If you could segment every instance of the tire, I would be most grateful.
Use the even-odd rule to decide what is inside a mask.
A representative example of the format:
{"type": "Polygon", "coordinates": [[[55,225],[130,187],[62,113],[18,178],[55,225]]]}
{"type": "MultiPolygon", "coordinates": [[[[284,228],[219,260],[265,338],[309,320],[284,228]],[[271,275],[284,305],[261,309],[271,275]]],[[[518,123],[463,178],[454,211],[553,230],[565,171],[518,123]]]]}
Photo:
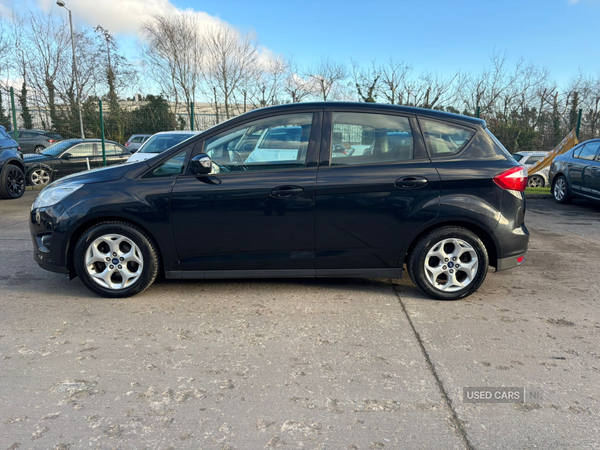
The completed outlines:
{"type": "Polygon", "coordinates": [[[413,282],[421,291],[429,296],[439,300],[457,300],[469,296],[477,290],[486,278],[489,262],[488,254],[484,244],[477,235],[465,228],[454,226],[446,226],[434,230],[419,240],[410,254],[407,265],[409,275],[413,282]],[[459,268],[455,267],[458,262],[459,268]],[[444,254],[448,259],[443,258],[444,254]],[[437,252],[438,256],[433,254],[437,252]]]}
{"type": "Polygon", "coordinates": [[[532,175],[534,176],[529,177],[527,186],[531,188],[540,188],[544,187],[545,183],[544,179],[542,176],[536,175],[532,175]]]}
{"type": "Polygon", "coordinates": [[[25,189],[25,177],[23,172],[17,165],[9,164],[3,168],[0,173],[0,198],[11,199],[17,199],[23,196],[25,189]]]}
{"type": "Polygon", "coordinates": [[[572,195],[569,192],[568,183],[566,177],[561,175],[554,180],[552,188],[552,193],[554,198],[556,202],[562,204],[566,204],[570,203],[573,199],[572,195]]]}
{"type": "Polygon", "coordinates": [[[76,272],[86,287],[98,295],[108,298],[121,298],[128,297],[141,293],[151,285],[157,277],[160,264],[156,245],[151,237],[141,229],[134,225],[125,222],[115,221],[107,221],[96,225],[87,230],[77,242],[74,252],[74,264],[76,272]]]}
{"type": "Polygon", "coordinates": [[[41,145],[39,145],[34,148],[34,152],[35,154],[39,154],[46,149],[45,148],[45,147],[41,145]]]}
{"type": "Polygon", "coordinates": [[[48,167],[44,166],[40,166],[30,170],[27,177],[29,185],[39,187],[43,187],[49,184],[52,180],[52,171],[48,167]]]}

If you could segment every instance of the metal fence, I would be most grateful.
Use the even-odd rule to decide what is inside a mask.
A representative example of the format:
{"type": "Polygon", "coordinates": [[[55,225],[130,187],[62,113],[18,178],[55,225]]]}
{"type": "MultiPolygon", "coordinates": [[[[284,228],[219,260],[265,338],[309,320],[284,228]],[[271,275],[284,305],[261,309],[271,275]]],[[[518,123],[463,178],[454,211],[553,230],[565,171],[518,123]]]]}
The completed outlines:
{"type": "Polygon", "coordinates": [[[78,105],[74,98],[69,101],[52,102],[39,96],[0,87],[0,123],[19,144],[25,159],[27,184],[33,186],[43,186],[54,180],[76,172],[125,162],[130,154],[111,142],[124,145],[133,134],[151,135],[160,131],[189,130],[203,131],[222,121],[224,117],[210,112],[210,105],[175,104],[159,96],[150,95],[142,99],[111,101],[90,97],[81,104],[81,118],[78,105]],[[59,151],[67,139],[83,139],[86,146],[79,145],[77,152],[59,151]]]}

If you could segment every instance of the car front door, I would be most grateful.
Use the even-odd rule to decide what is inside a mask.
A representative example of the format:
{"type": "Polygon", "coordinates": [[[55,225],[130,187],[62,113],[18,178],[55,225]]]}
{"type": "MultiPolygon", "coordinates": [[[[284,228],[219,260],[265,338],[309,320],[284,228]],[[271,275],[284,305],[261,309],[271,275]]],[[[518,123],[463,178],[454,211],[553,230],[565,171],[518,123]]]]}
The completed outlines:
{"type": "Polygon", "coordinates": [[[326,111],[325,115],[317,185],[317,202],[315,216],[316,254],[316,275],[351,275],[355,273],[366,274],[368,269],[376,269],[376,276],[398,277],[400,273],[399,256],[406,239],[419,227],[436,217],[439,209],[440,178],[427,155],[415,116],[345,111],[326,111]],[[343,146],[347,152],[334,151],[343,146]]]}
{"type": "Polygon", "coordinates": [[[585,144],[582,148],[574,151],[572,160],[568,164],[569,179],[573,192],[588,196],[594,196],[593,179],[594,160],[596,159],[600,145],[600,141],[592,141],[585,144]]]}
{"type": "Polygon", "coordinates": [[[171,214],[174,234],[183,277],[215,277],[231,275],[230,271],[236,271],[237,276],[285,276],[314,276],[314,232],[315,190],[322,110],[275,115],[249,121],[217,134],[195,145],[194,154],[207,153],[218,166],[218,171],[208,176],[197,176],[189,172],[177,178],[171,195],[171,214]],[[258,136],[276,127],[301,127],[296,139],[283,142],[276,140],[264,140],[261,145],[268,149],[285,149],[285,152],[271,152],[272,157],[256,161],[247,161],[248,149],[256,144],[258,136]]]}
{"type": "Polygon", "coordinates": [[[594,196],[595,198],[600,199],[600,141],[595,141],[598,148],[595,159],[591,161],[586,171],[586,183],[587,187],[591,190],[590,195],[594,196]]]}
{"type": "Polygon", "coordinates": [[[98,151],[99,143],[95,142],[85,142],[74,145],[62,153],[59,159],[53,168],[55,173],[53,177],[54,179],[93,168],[98,166],[98,158],[101,161],[101,156],[98,157],[98,151]]]}

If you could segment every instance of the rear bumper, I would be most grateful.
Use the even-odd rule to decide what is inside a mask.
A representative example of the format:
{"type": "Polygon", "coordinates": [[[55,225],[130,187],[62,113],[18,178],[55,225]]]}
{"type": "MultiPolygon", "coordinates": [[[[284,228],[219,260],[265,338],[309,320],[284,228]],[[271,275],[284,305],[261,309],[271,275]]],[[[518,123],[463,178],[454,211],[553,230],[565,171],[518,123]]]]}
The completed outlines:
{"type": "Polygon", "coordinates": [[[496,271],[501,271],[517,267],[523,264],[525,260],[525,254],[519,256],[504,258],[497,260],[497,266],[496,271]]]}

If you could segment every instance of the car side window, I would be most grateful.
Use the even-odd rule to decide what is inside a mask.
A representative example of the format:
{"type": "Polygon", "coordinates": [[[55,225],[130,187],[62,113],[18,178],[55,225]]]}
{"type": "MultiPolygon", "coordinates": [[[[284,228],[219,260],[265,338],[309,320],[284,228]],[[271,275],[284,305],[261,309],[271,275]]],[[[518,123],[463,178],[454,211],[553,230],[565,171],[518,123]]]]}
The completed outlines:
{"type": "Polygon", "coordinates": [[[453,124],[428,119],[420,118],[419,121],[423,129],[423,133],[432,158],[450,156],[458,153],[468,142],[474,134],[473,130],[453,124]]]}
{"type": "Polygon", "coordinates": [[[544,159],[546,157],[544,156],[531,156],[527,159],[526,163],[529,164],[534,164],[544,159]]]}
{"type": "Polygon", "coordinates": [[[219,168],[221,173],[250,170],[258,171],[305,167],[313,117],[313,113],[302,113],[300,114],[287,114],[258,120],[224,132],[207,140],[205,146],[205,151],[219,168]]]}
{"type": "Polygon", "coordinates": [[[414,148],[413,135],[409,119],[405,117],[382,114],[334,112],[330,156],[330,165],[353,165],[410,160],[414,158],[414,148]]]}
{"type": "Polygon", "coordinates": [[[101,156],[101,147],[98,152],[98,147],[99,147],[98,143],[82,143],[70,148],[66,153],[70,153],[72,157],[76,158],[79,157],[91,157],[100,154],[101,156]]]}
{"type": "Polygon", "coordinates": [[[143,178],[167,177],[169,176],[178,175],[182,173],[185,166],[186,159],[190,146],[184,150],[180,152],[155,168],[150,172],[146,173],[143,178]]]}
{"type": "Polygon", "coordinates": [[[600,146],[600,142],[590,142],[592,143],[585,144],[582,149],[578,151],[578,153],[574,156],[579,159],[588,160],[594,160],[600,146]]]}
{"type": "MultiPolygon", "coordinates": [[[[111,156],[118,155],[122,153],[121,149],[119,148],[114,144],[106,143],[105,146],[105,153],[107,156],[111,156]]],[[[101,153],[101,143],[100,145],[100,155],[101,153]]]]}

